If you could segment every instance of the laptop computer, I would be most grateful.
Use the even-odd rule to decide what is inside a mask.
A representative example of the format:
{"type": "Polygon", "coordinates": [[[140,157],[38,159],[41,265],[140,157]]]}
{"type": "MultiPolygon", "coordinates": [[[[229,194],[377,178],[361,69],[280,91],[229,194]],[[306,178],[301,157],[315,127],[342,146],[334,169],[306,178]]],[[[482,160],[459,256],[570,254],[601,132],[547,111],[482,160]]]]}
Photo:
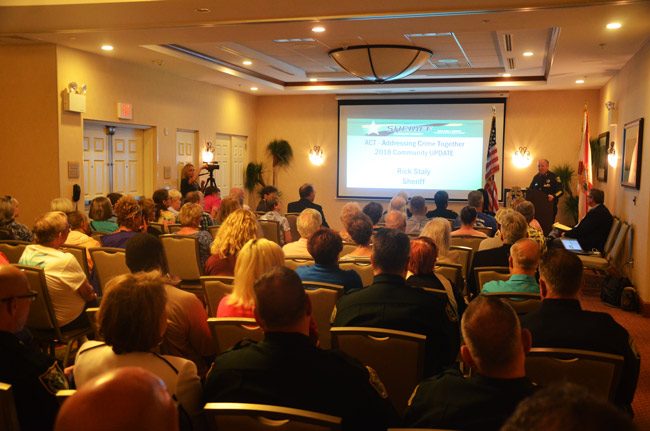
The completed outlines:
{"type": "Polygon", "coordinates": [[[567,250],[577,254],[584,255],[600,255],[600,253],[596,251],[591,251],[583,250],[580,244],[577,239],[571,238],[567,238],[563,237],[559,240],[561,240],[563,247],[567,250]]]}

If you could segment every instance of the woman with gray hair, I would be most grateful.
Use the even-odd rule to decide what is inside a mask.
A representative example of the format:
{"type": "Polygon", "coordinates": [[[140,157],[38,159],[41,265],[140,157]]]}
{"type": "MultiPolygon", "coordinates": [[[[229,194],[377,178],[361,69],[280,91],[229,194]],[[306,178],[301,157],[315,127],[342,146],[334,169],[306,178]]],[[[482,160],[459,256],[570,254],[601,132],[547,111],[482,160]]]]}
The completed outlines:
{"type": "Polygon", "coordinates": [[[437,262],[459,264],[461,263],[461,256],[457,253],[450,249],[451,241],[451,227],[450,223],[446,218],[436,217],[429,221],[421,231],[420,236],[431,238],[435,244],[438,250],[437,257],[437,262]]]}
{"type": "Polygon", "coordinates": [[[29,228],[22,224],[15,221],[18,213],[19,202],[14,198],[8,195],[0,197],[0,231],[3,231],[5,239],[11,239],[32,242],[33,236],[29,228]]]}

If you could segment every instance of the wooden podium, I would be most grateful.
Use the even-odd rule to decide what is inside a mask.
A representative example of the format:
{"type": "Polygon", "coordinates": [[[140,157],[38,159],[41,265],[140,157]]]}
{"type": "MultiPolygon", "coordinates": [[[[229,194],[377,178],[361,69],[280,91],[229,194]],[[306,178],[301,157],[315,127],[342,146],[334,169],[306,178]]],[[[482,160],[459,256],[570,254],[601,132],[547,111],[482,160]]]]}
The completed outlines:
{"type": "Polygon", "coordinates": [[[555,221],[554,218],[554,203],[548,201],[548,195],[540,190],[532,189],[528,189],[526,192],[526,199],[531,202],[532,202],[535,208],[535,217],[542,227],[545,237],[549,234],[552,229],[552,226],[555,221]]]}

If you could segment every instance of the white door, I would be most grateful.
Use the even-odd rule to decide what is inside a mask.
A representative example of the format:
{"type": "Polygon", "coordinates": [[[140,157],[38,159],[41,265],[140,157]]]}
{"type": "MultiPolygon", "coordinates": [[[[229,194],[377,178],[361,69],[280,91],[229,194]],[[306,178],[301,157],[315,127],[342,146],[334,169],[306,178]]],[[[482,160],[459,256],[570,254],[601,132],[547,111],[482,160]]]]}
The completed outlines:
{"type": "Polygon", "coordinates": [[[230,135],[217,134],[214,146],[215,159],[219,164],[219,170],[214,171],[214,174],[217,185],[224,196],[228,194],[231,187],[230,182],[230,155],[231,139],[230,135]]]}
{"type": "Polygon", "coordinates": [[[84,200],[91,200],[99,196],[104,196],[109,193],[109,177],[108,172],[110,164],[109,156],[108,141],[104,126],[92,124],[84,124],[83,150],[84,200]]]}
{"type": "Polygon", "coordinates": [[[231,187],[243,188],[244,184],[244,173],[246,156],[247,142],[247,137],[239,136],[233,136],[231,141],[232,145],[231,154],[231,171],[230,175],[231,181],[231,187]]]}
{"type": "Polygon", "coordinates": [[[177,177],[177,186],[180,191],[180,186],[181,172],[184,165],[188,163],[193,163],[198,169],[197,162],[196,139],[196,131],[191,131],[178,129],[176,133],[176,155],[177,177]]]}
{"type": "Polygon", "coordinates": [[[144,194],[143,187],[143,134],[142,130],[126,128],[116,128],[115,133],[112,138],[113,170],[113,184],[112,191],[123,194],[127,194],[135,196],[141,196],[144,194]]]}

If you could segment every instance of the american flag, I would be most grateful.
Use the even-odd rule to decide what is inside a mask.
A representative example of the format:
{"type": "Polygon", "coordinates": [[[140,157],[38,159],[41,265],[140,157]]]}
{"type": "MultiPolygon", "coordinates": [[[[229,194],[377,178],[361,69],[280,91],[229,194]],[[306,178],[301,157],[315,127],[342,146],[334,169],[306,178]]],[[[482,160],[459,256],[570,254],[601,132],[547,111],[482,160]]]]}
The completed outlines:
{"type": "Polygon", "coordinates": [[[488,211],[495,213],[499,209],[497,188],[494,178],[495,174],[499,171],[499,164],[498,153],[496,143],[496,113],[493,107],[493,114],[486,161],[485,174],[485,187],[488,197],[488,211]]]}

